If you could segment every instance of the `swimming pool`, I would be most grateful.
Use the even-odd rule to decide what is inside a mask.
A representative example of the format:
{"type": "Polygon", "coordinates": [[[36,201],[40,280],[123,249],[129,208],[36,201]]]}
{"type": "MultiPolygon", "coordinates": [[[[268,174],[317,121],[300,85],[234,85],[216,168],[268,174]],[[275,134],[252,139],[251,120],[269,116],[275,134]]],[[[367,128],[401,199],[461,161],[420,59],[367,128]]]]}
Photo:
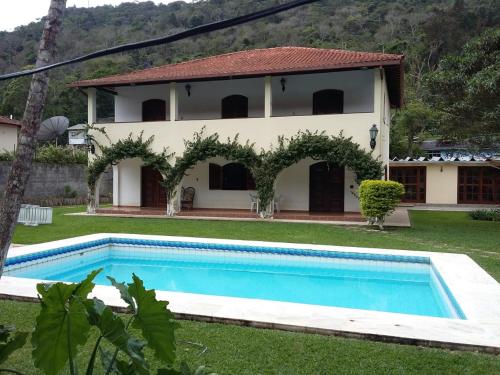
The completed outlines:
{"type": "Polygon", "coordinates": [[[38,301],[36,284],[49,280],[79,280],[91,269],[104,267],[92,294],[111,307],[126,308],[117,290],[108,284],[104,276],[112,272],[117,279],[130,282],[132,271],[145,280],[147,288],[156,288],[156,298],[169,302],[169,309],[179,318],[297,331],[371,339],[410,344],[477,350],[500,353],[500,284],[469,257],[463,254],[384,249],[184,237],[100,233],[11,249],[8,254],[6,271],[0,279],[0,297],[38,301]]]}
{"type": "Polygon", "coordinates": [[[304,248],[253,246],[208,242],[142,240],[110,237],[96,241],[90,241],[7,259],[5,275],[24,278],[76,282],[81,280],[93,269],[104,268],[94,282],[101,285],[110,285],[107,275],[121,281],[129,281],[133,272],[142,278],[147,288],[167,291],[219,296],[246,298],[408,314],[445,318],[464,319],[464,315],[451,292],[428,257],[372,254],[304,248]]]}

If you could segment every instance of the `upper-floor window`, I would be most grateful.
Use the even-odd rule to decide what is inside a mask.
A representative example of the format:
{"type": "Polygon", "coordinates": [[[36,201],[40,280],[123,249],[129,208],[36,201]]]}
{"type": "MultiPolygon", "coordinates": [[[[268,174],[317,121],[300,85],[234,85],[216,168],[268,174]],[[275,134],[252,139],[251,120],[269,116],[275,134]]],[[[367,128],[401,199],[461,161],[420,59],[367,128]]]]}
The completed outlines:
{"type": "Polygon", "coordinates": [[[165,100],[159,99],[150,99],[142,102],[142,121],[166,121],[166,104],[165,100]]]}
{"type": "Polygon", "coordinates": [[[221,104],[221,119],[236,118],[248,118],[248,97],[241,95],[231,95],[222,99],[221,104]]]}
{"type": "Polygon", "coordinates": [[[209,163],[209,190],[255,190],[255,182],[253,177],[249,170],[242,163],[229,163],[223,166],[213,163],[209,163]]]}
{"type": "Polygon", "coordinates": [[[341,90],[329,89],[325,89],[313,93],[313,115],[332,114],[339,114],[344,112],[344,92],[341,90]]]}

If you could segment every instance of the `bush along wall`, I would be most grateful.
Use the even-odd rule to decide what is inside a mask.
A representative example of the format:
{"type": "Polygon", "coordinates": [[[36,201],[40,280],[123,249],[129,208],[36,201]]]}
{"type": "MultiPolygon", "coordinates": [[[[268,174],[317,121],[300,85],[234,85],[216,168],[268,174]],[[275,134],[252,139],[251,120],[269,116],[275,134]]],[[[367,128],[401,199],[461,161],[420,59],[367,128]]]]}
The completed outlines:
{"type": "Polygon", "coordinates": [[[173,159],[173,154],[168,154],[165,149],[161,154],[156,154],[151,150],[152,137],[147,140],[142,140],[142,133],[135,141],[130,134],[126,140],[121,140],[110,146],[101,148],[101,153],[90,165],[88,171],[89,198],[88,213],[95,213],[95,197],[97,181],[105,169],[110,165],[115,164],[124,159],[138,157],[143,159],[145,165],[151,166],[159,171],[163,177],[162,184],[166,190],[167,208],[167,215],[171,216],[175,215],[176,209],[174,202],[182,180],[188,170],[198,162],[206,160],[213,157],[220,156],[228,160],[239,162],[246,166],[255,179],[257,192],[260,200],[260,217],[270,217],[273,213],[271,202],[274,195],[275,183],[279,173],[288,167],[307,157],[317,160],[324,160],[331,165],[346,166],[354,171],[358,183],[367,179],[379,179],[382,175],[382,163],[374,158],[351,139],[343,136],[329,136],[323,133],[301,132],[288,139],[280,136],[277,148],[266,151],[261,151],[258,155],[254,149],[254,145],[247,141],[244,145],[238,141],[238,136],[225,142],[220,142],[218,134],[213,134],[204,138],[203,131],[195,134],[192,140],[185,141],[185,150],[182,156],[178,157],[173,165],[168,162],[173,159]]]}

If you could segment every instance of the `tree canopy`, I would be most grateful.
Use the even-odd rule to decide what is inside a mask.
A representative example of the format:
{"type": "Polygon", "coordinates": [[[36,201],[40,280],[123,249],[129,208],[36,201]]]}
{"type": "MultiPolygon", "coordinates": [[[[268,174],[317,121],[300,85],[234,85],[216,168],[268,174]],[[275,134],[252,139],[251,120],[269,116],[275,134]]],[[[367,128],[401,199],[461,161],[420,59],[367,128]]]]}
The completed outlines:
{"type": "Polygon", "coordinates": [[[425,82],[426,94],[425,98],[430,107],[438,112],[440,116],[441,132],[446,133],[449,138],[462,139],[467,138],[479,144],[489,144],[500,136],[500,28],[485,31],[480,37],[474,39],[464,46],[462,54],[458,56],[450,56],[443,59],[438,69],[427,76],[425,82]]]}

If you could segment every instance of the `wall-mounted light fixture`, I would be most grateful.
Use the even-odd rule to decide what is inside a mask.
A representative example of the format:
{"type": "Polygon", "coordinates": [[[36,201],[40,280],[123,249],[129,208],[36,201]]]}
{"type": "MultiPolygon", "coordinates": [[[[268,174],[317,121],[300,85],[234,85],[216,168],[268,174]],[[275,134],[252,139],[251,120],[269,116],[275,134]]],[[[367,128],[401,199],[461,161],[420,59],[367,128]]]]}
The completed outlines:
{"type": "Polygon", "coordinates": [[[281,80],[280,80],[282,92],[285,92],[286,86],[286,80],[285,78],[281,78],[281,80]]]}
{"type": "Polygon", "coordinates": [[[191,95],[191,86],[190,84],[186,84],[185,87],[188,97],[192,96],[191,95]]]}
{"type": "Polygon", "coordinates": [[[376,144],[376,139],[379,131],[376,125],[377,124],[373,124],[369,131],[370,137],[370,146],[372,150],[375,148],[376,144]]]}
{"type": "Polygon", "coordinates": [[[85,137],[85,144],[87,151],[91,153],[93,156],[95,153],[95,146],[92,141],[92,137],[91,136],[87,134],[85,137]]]}

